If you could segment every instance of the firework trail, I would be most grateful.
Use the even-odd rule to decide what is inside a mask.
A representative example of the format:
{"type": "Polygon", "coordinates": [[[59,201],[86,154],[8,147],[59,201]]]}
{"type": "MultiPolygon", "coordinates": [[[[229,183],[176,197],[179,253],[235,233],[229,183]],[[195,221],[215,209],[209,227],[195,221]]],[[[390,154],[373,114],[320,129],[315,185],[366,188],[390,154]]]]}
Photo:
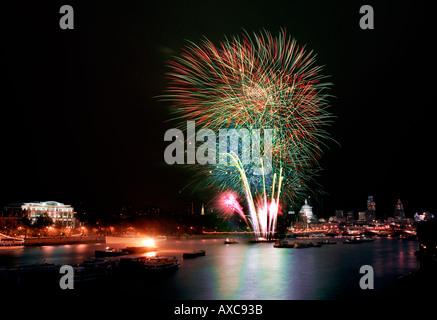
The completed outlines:
{"type": "Polygon", "coordinates": [[[221,196],[221,202],[225,208],[229,209],[232,212],[236,212],[242,217],[245,222],[247,222],[243,209],[233,193],[231,192],[227,192],[221,196]]]}
{"type": "MultiPolygon", "coordinates": [[[[235,153],[228,154],[233,161],[233,166],[235,166],[240,173],[242,178],[249,210],[249,221],[255,234],[256,238],[262,237],[266,238],[270,238],[274,236],[276,222],[279,211],[279,198],[281,191],[281,185],[283,180],[282,169],[280,171],[277,189],[276,198],[275,200],[276,182],[276,173],[274,173],[272,191],[270,201],[268,198],[264,183],[263,190],[263,194],[258,196],[256,204],[249,185],[246,174],[241,161],[235,153]]],[[[262,159],[261,161],[261,166],[263,170],[262,159]]],[[[246,219],[246,223],[248,223],[246,219]]]]}

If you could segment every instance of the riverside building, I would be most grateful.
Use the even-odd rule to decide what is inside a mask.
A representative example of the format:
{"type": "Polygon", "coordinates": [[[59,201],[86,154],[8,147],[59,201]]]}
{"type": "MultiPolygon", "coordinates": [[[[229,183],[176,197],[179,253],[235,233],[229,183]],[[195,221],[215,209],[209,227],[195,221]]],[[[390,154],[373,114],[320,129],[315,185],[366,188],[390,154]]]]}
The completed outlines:
{"type": "Polygon", "coordinates": [[[53,201],[47,201],[45,202],[38,202],[26,203],[22,204],[21,209],[26,214],[28,219],[34,224],[40,216],[46,215],[53,220],[53,225],[70,228],[75,228],[76,225],[74,208],[70,205],[65,204],[53,201]]]}

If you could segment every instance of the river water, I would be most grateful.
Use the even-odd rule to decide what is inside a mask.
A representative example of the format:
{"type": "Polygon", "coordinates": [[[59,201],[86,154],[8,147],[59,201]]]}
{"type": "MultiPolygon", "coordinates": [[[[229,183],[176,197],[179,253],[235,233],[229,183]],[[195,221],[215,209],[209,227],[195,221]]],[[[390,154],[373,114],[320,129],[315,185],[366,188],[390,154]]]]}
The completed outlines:
{"type": "MultiPolygon", "coordinates": [[[[287,300],[298,299],[380,299],[401,297],[406,294],[398,287],[396,280],[400,276],[417,268],[417,261],[414,253],[418,248],[418,241],[404,241],[393,238],[375,238],[374,242],[344,245],[339,238],[336,245],[325,245],[319,248],[290,249],[273,247],[273,243],[261,243],[251,244],[242,239],[238,244],[225,245],[222,239],[203,239],[169,240],[157,242],[159,255],[174,255],[179,258],[181,265],[180,269],[163,277],[117,281],[106,285],[104,291],[116,294],[133,294],[155,299],[204,299],[208,300],[225,299],[287,300]],[[371,265],[374,271],[374,289],[362,290],[358,282],[363,275],[359,272],[362,265],[371,265]],[[183,260],[182,253],[202,248],[206,252],[206,256],[183,260]]],[[[121,248],[133,245],[141,245],[140,240],[108,238],[108,244],[87,244],[32,247],[10,250],[0,249],[0,266],[25,265],[47,263],[62,264],[76,264],[93,255],[95,250],[108,246],[121,248]]]]}

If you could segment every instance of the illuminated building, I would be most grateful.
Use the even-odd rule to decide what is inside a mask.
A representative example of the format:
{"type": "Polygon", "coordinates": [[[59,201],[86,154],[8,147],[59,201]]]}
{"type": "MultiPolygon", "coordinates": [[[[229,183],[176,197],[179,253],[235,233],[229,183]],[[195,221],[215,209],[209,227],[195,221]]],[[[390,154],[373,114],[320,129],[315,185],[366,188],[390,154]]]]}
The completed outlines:
{"type": "Polygon", "coordinates": [[[329,219],[329,221],[333,222],[344,223],[346,220],[344,216],[344,211],[342,210],[335,210],[335,216],[331,216],[329,219]]]}
{"type": "Polygon", "coordinates": [[[75,221],[75,215],[74,208],[69,205],[53,201],[49,201],[45,202],[41,202],[25,203],[20,207],[26,214],[28,219],[30,220],[32,224],[36,223],[38,217],[45,215],[52,219],[55,226],[74,228],[76,224],[75,221]]]}
{"type": "Polygon", "coordinates": [[[299,214],[307,216],[306,217],[308,222],[311,222],[314,218],[312,208],[308,203],[307,199],[305,199],[305,203],[302,207],[299,214]]]}
{"type": "Polygon", "coordinates": [[[376,206],[373,196],[368,196],[367,205],[367,209],[365,212],[365,220],[366,222],[370,222],[376,220],[376,206]]]}
{"type": "Polygon", "coordinates": [[[403,219],[405,218],[405,214],[403,204],[402,204],[400,199],[398,199],[398,200],[395,207],[394,216],[395,219],[403,219]]]}
{"type": "Polygon", "coordinates": [[[373,196],[369,196],[367,202],[367,210],[370,211],[376,211],[375,206],[375,202],[373,198],[373,196]]]}
{"type": "Polygon", "coordinates": [[[420,215],[416,212],[414,216],[414,221],[427,221],[433,219],[434,219],[434,215],[428,211],[427,211],[425,212],[424,212],[420,215]]]}

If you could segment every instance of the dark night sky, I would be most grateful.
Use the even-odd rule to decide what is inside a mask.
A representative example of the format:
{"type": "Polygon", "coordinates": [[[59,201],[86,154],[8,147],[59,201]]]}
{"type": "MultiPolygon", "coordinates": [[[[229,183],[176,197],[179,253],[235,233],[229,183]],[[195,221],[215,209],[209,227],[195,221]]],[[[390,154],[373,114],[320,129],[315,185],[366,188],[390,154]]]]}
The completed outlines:
{"type": "Polygon", "coordinates": [[[173,125],[168,122],[168,105],[153,98],[161,93],[165,85],[165,60],[178,53],[188,40],[196,42],[204,35],[216,43],[231,35],[266,29],[276,34],[282,27],[299,42],[318,53],[317,60],[334,83],[330,111],[338,116],[330,131],[341,147],[332,143],[321,162],[324,170],[319,180],[327,194],[316,208],[319,217],[333,215],[335,209],[364,210],[367,195],[375,195],[377,214],[392,215],[396,198],[401,198],[409,216],[420,209],[436,212],[437,206],[434,197],[436,170],[434,154],[435,135],[432,99],[435,91],[432,67],[436,59],[430,43],[435,38],[429,5],[425,2],[412,1],[403,3],[396,1],[381,3],[362,1],[197,1],[55,2],[22,2],[2,7],[3,76],[6,83],[2,96],[0,145],[2,153],[0,202],[37,201],[85,202],[97,213],[113,212],[126,203],[135,207],[153,203],[166,209],[186,209],[186,204],[193,200],[199,207],[203,195],[180,191],[191,179],[182,168],[165,164],[163,154],[166,144],[163,140],[164,132],[173,125]],[[64,4],[71,4],[75,11],[75,30],[59,29],[59,7],[64,4]],[[372,4],[375,11],[375,30],[359,29],[359,8],[365,4],[372,4]]]}

